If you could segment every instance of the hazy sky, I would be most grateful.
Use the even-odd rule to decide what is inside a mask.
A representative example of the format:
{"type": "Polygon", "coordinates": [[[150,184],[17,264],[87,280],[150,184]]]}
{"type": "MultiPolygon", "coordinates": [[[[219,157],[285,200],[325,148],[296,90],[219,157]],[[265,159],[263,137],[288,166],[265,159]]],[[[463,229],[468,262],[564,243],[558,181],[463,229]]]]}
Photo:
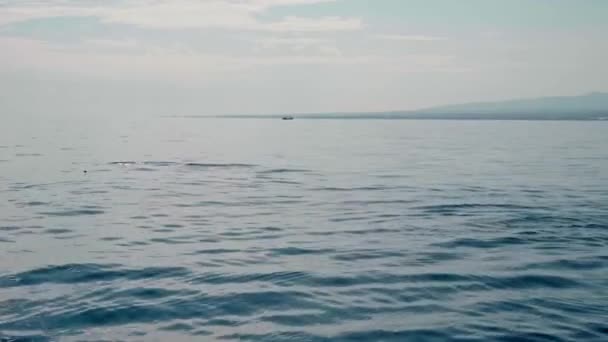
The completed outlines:
{"type": "Polygon", "coordinates": [[[90,114],[205,115],[232,113],[285,113],[409,109],[448,103],[608,91],[608,0],[0,0],[0,113],[90,114]]]}

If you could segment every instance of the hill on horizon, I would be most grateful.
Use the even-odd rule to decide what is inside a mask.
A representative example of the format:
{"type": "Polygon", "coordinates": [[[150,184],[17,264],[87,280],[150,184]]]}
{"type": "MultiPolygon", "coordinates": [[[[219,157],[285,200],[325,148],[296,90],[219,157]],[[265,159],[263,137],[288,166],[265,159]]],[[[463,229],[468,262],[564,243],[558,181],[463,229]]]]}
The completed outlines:
{"type": "Polygon", "coordinates": [[[596,92],[586,94],[577,96],[558,96],[509,100],[496,102],[484,102],[468,103],[434,107],[409,112],[419,114],[438,115],[476,115],[499,116],[507,115],[543,117],[548,116],[582,116],[586,118],[608,115],[608,93],[596,92]]]}
{"type": "MultiPolygon", "coordinates": [[[[593,92],[587,94],[575,96],[558,96],[534,98],[516,99],[493,102],[478,102],[439,106],[416,110],[393,111],[387,112],[345,114],[341,117],[350,118],[356,118],[413,119],[481,119],[504,120],[514,119],[525,120],[608,120],[608,93],[598,92],[593,92]]],[[[332,118],[339,114],[331,114],[332,118]]],[[[322,113],[314,116],[322,116],[322,113]]]]}
{"type": "MultiPolygon", "coordinates": [[[[594,92],[576,96],[559,96],[508,100],[504,101],[467,103],[433,107],[416,110],[389,111],[375,112],[363,112],[305,113],[295,114],[296,118],[307,119],[435,119],[490,120],[608,120],[608,93],[600,92],[594,92]]],[[[245,118],[278,118],[283,115],[228,115],[220,117],[245,118]]]]}

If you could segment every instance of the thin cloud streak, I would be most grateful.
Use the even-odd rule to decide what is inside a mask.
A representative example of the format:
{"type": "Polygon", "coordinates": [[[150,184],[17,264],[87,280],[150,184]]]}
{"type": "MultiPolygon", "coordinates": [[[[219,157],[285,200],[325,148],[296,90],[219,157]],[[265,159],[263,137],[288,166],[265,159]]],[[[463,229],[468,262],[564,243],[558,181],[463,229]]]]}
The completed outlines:
{"type": "Polygon", "coordinates": [[[448,39],[444,37],[433,36],[421,35],[406,35],[388,34],[386,35],[376,35],[375,38],[382,40],[398,41],[415,42],[423,42],[440,41],[444,41],[448,39]]]}
{"type": "Polygon", "coordinates": [[[37,2],[27,1],[22,3],[14,2],[5,3],[0,15],[0,25],[42,18],[85,16],[101,18],[102,22],[124,24],[153,29],[184,29],[207,28],[233,30],[292,32],[348,31],[361,29],[363,24],[361,19],[332,16],[317,18],[303,18],[295,16],[289,16],[277,21],[268,22],[260,20],[257,16],[274,7],[294,5],[313,4],[334,1],[332,0],[244,0],[240,2],[220,0],[199,1],[187,0],[156,1],[146,0],[126,0],[119,2],[112,2],[105,6],[98,6],[99,2],[94,2],[87,6],[75,1],[62,1],[52,0],[45,2],[37,2]]]}

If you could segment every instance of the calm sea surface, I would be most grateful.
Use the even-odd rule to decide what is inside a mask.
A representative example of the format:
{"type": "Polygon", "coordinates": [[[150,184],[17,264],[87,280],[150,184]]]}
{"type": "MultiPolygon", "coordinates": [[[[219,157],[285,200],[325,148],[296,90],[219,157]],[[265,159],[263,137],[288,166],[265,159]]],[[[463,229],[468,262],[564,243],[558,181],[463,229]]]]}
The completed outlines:
{"type": "Polygon", "coordinates": [[[415,121],[214,119],[175,118],[47,120],[4,120],[0,126],[0,341],[567,341],[608,341],[608,122],[415,121]]]}

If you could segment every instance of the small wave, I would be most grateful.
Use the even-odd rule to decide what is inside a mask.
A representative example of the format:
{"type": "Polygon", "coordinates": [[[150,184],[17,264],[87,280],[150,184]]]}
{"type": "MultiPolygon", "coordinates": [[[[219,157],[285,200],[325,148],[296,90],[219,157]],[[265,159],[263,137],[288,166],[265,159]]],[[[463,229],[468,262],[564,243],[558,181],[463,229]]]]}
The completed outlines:
{"type": "MultiPolygon", "coordinates": [[[[418,329],[410,330],[369,330],[353,332],[347,332],[335,335],[329,337],[302,332],[278,332],[255,334],[251,334],[237,333],[221,336],[222,339],[244,341],[302,341],[321,342],[338,341],[342,342],[367,341],[381,341],[390,342],[413,341],[459,341],[453,339],[453,336],[458,333],[445,328],[441,331],[418,329]]],[[[315,324],[322,324],[322,320],[315,324]]],[[[469,339],[466,341],[475,341],[469,339]]]]}
{"type": "Polygon", "coordinates": [[[165,161],[144,161],[143,164],[146,165],[157,166],[161,167],[166,166],[171,166],[179,164],[175,162],[165,161]]]}
{"type": "Polygon", "coordinates": [[[362,191],[375,191],[386,190],[391,189],[385,186],[365,186],[363,187],[320,187],[311,189],[311,190],[316,191],[341,192],[362,191]]]}
{"type": "Polygon", "coordinates": [[[320,249],[308,248],[288,247],[283,248],[277,248],[269,250],[269,254],[272,256],[276,256],[278,257],[286,255],[286,256],[307,255],[319,255],[334,252],[336,250],[330,249],[320,249]]]}
{"type": "Polygon", "coordinates": [[[590,257],[588,258],[583,258],[572,260],[564,259],[546,262],[532,263],[515,268],[521,270],[531,270],[535,269],[540,270],[590,270],[606,268],[608,266],[608,262],[599,258],[590,257]]]}
{"type": "MultiPolygon", "coordinates": [[[[187,239],[171,238],[153,238],[148,241],[155,243],[169,244],[170,245],[189,244],[195,243],[198,241],[194,240],[187,239]]],[[[157,232],[162,232],[173,231],[164,229],[162,230],[154,230],[157,232]]]]}
{"type": "Polygon", "coordinates": [[[497,209],[520,210],[531,210],[548,209],[543,207],[527,206],[518,205],[510,204],[491,204],[469,203],[463,203],[461,204],[449,204],[437,205],[421,206],[413,207],[412,209],[422,210],[433,213],[446,213],[460,210],[481,209],[497,209]]]}
{"type": "Polygon", "coordinates": [[[495,278],[489,277],[485,277],[486,279],[485,283],[493,288],[502,289],[523,289],[546,288],[560,289],[581,287],[583,284],[573,279],[555,275],[535,274],[527,274],[525,275],[514,276],[495,278]]]}
{"type": "Polygon", "coordinates": [[[115,165],[128,166],[137,164],[137,162],[135,161],[116,161],[108,163],[110,165],[115,165]]]}
{"type": "Polygon", "coordinates": [[[208,273],[197,276],[189,280],[192,284],[221,284],[238,283],[261,282],[270,282],[279,285],[284,285],[297,284],[301,280],[310,278],[310,274],[305,272],[289,271],[283,272],[258,273],[242,274],[216,273],[208,273]]]}
{"type": "Polygon", "coordinates": [[[67,229],[55,228],[57,229],[48,229],[44,231],[42,233],[55,235],[60,234],[65,234],[73,232],[73,230],[67,229]]]}
{"type": "Polygon", "coordinates": [[[295,181],[281,180],[270,180],[266,182],[269,183],[282,184],[299,185],[303,183],[295,181]]]}
{"type": "Polygon", "coordinates": [[[14,156],[21,157],[38,157],[43,155],[39,153],[38,153],[18,153],[14,156]]]}
{"type": "Polygon", "coordinates": [[[350,217],[346,217],[330,218],[329,221],[332,222],[347,222],[360,221],[364,221],[372,219],[372,217],[366,216],[348,216],[350,217]]]}
{"type": "Polygon", "coordinates": [[[104,238],[100,238],[99,240],[104,241],[119,241],[123,239],[122,237],[102,237],[104,238]]]}
{"type": "Polygon", "coordinates": [[[78,190],[70,191],[71,194],[78,195],[86,195],[101,194],[105,194],[109,192],[106,190],[100,190],[86,189],[84,190],[78,190]]]}
{"type": "MultiPolygon", "coordinates": [[[[209,295],[193,291],[182,290],[176,291],[157,289],[136,289],[119,292],[112,292],[105,296],[106,301],[113,304],[98,306],[85,305],[81,302],[67,307],[60,312],[47,311],[35,316],[26,316],[20,319],[0,322],[0,329],[22,330],[35,325],[43,319],[46,329],[78,329],[103,326],[115,326],[131,324],[160,322],[168,319],[179,320],[209,320],[220,316],[245,317],[269,311],[280,311],[295,307],[308,310],[319,306],[310,300],[310,295],[302,292],[290,291],[266,291],[235,293],[229,293],[221,295],[209,295]],[[134,294],[150,302],[133,302],[134,294]],[[173,299],[162,302],[158,296],[173,299]]],[[[44,303],[30,303],[26,304],[36,306],[44,303]]]]}
{"type": "Polygon", "coordinates": [[[206,207],[209,206],[224,206],[228,207],[239,206],[248,206],[248,204],[247,203],[239,202],[233,202],[211,201],[198,201],[200,202],[192,203],[179,203],[174,205],[175,207],[186,208],[206,207]]]}
{"type": "Polygon", "coordinates": [[[205,255],[210,254],[208,255],[221,254],[227,254],[238,253],[242,251],[238,249],[237,249],[215,248],[217,249],[208,249],[200,250],[188,253],[186,254],[189,255],[205,255]]]}
{"type": "Polygon", "coordinates": [[[397,199],[393,200],[347,200],[341,203],[348,204],[366,205],[381,204],[409,204],[417,202],[418,201],[412,200],[397,199]]]}
{"type": "Polygon", "coordinates": [[[47,205],[50,203],[38,201],[30,201],[32,202],[27,202],[23,204],[26,206],[42,206],[47,205]]]}
{"type": "Polygon", "coordinates": [[[59,182],[30,184],[19,182],[12,183],[10,186],[10,189],[15,191],[31,189],[44,189],[51,186],[75,185],[85,183],[82,181],[61,181],[59,182]]]}
{"type": "Polygon", "coordinates": [[[66,284],[106,281],[111,281],[119,279],[131,280],[168,278],[184,276],[190,274],[187,269],[179,267],[152,267],[137,269],[124,269],[115,264],[64,264],[66,265],[50,266],[10,275],[0,276],[0,288],[37,285],[49,283],[66,284]]]}
{"type": "Polygon", "coordinates": [[[161,327],[160,330],[167,331],[184,331],[189,332],[195,329],[191,324],[181,323],[175,323],[167,326],[161,327]]]}
{"type": "Polygon", "coordinates": [[[54,341],[53,339],[47,336],[41,335],[5,335],[1,333],[0,334],[0,342],[50,342],[54,341]]]}
{"type": "Polygon", "coordinates": [[[566,216],[550,215],[538,213],[526,212],[522,212],[512,217],[498,222],[499,223],[508,227],[516,227],[524,225],[529,226],[537,226],[540,224],[547,224],[558,225],[573,228],[578,225],[578,226],[583,227],[588,224],[588,222],[577,217],[566,216]]]}
{"type": "Polygon", "coordinates": [[[468,283],[481,285],[488,289],[520,289],[543,288],[570,288],[584,286],[574,279],[553,275],[530,274],[514,276],[506,276],[498,277],[475,275],[466,275],[450,273],[429,273],[401,275],[380,273],[354,276],[323,276],[305,272],[297,272],[280,272],[244,274],[208,273],[189,280],[194,283],[222,284],[260,282],[269,282],[279,286],[310,286],[314,288],[333,287],[347,287],[377,284],[436,283],[468,283]]]}
{"type": "Polygon", "coordinates": [[[195,168],[251,168],[257,166],[252,164],[236,163],[186,163],[185,166],[195,168]]]}
{"type": "Polygon", "coordinates": [[[526,239],[515,237],[499,237],[501,238],[486,239],[488,240],[469,238],[456,239],[451,241],[438,243],[433,245],[436,246],[446,248],[471,247],[469,248],[497,248],[504,247],[510,245],[517,245],[529,243],[531,239],[526,239]]]}
{"type": "Polygon", "coordinates": [[[105,213],[106,212],[102,210],[88,209],[83,209],[79,210],[68,210],[64,211],[46,212],[42,212],[38,214],[49,216],[62,216],[66,217],[77,216],[81,216],[100,215],[105,213]]]}
{"type": "Polygon", "coordinates": [[[278,169],[272,169],[261,171],[260,170],[259,174],[275,174],[294,173],[304,173],[311,172],[311,170],[303,169],[292,169],[284,168],[280,168],[278,169]]]}
{"type": "Polygon", "coordinates": [[[365,260],[382,259],[396,257],[403,257],[407,255],[401,252],[391,251],[386,251],[372,250],[370,251],[356,251],[344,253],[331,257],[335,260],[344,261],[356,261],[365,260]]]}

